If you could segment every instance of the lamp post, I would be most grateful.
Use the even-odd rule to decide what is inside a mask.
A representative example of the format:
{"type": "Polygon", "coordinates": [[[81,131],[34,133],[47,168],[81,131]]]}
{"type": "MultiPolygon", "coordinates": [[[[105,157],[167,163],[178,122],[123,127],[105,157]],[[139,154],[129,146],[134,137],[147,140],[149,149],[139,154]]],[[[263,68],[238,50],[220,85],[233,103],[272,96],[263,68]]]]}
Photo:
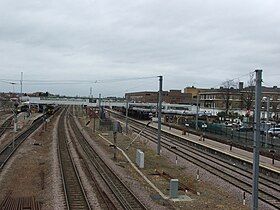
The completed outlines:
{"type": "Polygon", "coordinates": [[[159,85],[158,100],[159,98],[158,103],[158,131],[157,148],[157,154],[160,155],[161,145],[161,123],[162,107],[162,96],[163,76],[158,76],[159,78],[159,85]]]}
{"type": "Polygon", "coordinates": [[[17,113],[18,102],[16,102],[15,101],[13,110],[14,118],[14,123],[13,138],[13,150],[15,147],[15,134],[17,130],[17,115],[16,111],[17,113]]]}
{"type": "Polygon", "coordinates": [[[268,127],[269,123],[270,109],[270,96],[266,96],[268,97],[263,97],[263,100],[267,102],[267,113],[266,120],[265,129],[266,135],[265,144],[265,148],[269,147],[268,146],[268,138],[269,138],[268,134],[269,126],[268,127]]]}
{"type": "MultiPolygon", "coordinates": [[[[17,83],[11,82],[9,83],[12,85],[13,89],[13,94],[15,94],[15,92],[14,85],[17,83]]],[[[14,97],[14,96],[13,95],[13,97],[14,97]]]]}
{"type": "Polygon", "coordinates": [[[14,111],[14,123],[13,136],[13,150],[15,146],[15,140],[16,126],[17,128],[16,121],[16,114],[14,111]]]}
{"type": "Polygon", "coordinates": [[[262,74],[262,70],[256,70],[256,76],[255,95],[255,107],[254,114],[255,116],[254,121],[255,127],[254,132],[253,157],[253,180],[252,199],[252,210],[257,210],[258,208],[258,194],[259,188],[258,183],[259,185],[259,150],[260,130],[260,112],[261,92],[262,74]]]}
{"type": "Polygon", "coordinates": [[[203,132],[202,141],[206,140],[205,139],[205,133],[207,126],[206,122],[205,124],[204,122],[202,125],[203,132]]]}
{"type": "Polygon", "coordinates": [[[195,129],[198,130],[198,115],[199,109],[198,105],[199,101],[199,94],[197,94],[196,107],[196,120],[195,129]]]}
{"type": "Polygon", "coordinates": [[[99,111],[95,110],[93,116],[93,130],[94,134],[96,130],[96,116],[98,116],[98,112],[99,111]]]}
{"type": "Polygon", "coordinates": [[[125,125],[126,129],[125,130],[127,136],[128,133],[128,96],[126,93],[126,112],[125,125]]]}

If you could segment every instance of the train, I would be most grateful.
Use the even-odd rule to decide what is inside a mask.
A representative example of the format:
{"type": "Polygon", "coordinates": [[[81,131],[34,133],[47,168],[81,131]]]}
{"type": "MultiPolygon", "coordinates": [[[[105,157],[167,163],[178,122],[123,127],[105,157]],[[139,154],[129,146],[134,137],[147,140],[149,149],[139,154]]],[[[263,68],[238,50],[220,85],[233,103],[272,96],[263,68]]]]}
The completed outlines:
{"type": "MultiPolygon", "coordinates": [[[[196,113],[196,107],[195,105],[177,104],[162,104],[162,113],[165,114],[184,115],[191,115],[196,113]]],[[[129,103],[128,105],[128,109],[131,110],[133,110],[139,112],[152,113],[156,113],[158,109],[157,110],[158,104],[156,103],[129,103]]],[[[126,108],[125,105],[121,104],[120,105],[116,105],[112,107],[112,109],[124,112],[126,108]]]]}
{"type": "Polygon", "coordinates": [[[58,106],[59,105],[53,104],[39,104],[39,112],[49,115],[55,114],[54,113],[56,110],[58,106]]]}

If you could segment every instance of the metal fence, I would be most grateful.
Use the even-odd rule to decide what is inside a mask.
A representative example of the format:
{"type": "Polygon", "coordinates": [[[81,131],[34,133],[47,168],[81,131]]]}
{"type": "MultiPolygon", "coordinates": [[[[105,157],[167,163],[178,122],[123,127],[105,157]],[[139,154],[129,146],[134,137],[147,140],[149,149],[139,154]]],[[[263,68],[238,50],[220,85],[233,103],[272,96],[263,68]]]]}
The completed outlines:
{"type": "MultiPolygon", "coordinates": [[[[226,126],[225,124],[215,123],[206,122],[202,121],[198,121],[198,125],[199,131],[205,133],[205,134],[214,138],[219,138],[226,142],[231,143],[242,145],[242,146],[252,148],[254,139],[254,134],[253,130],[245,130],[243,131],[238,129],[234,127],[226,126]],[[208,126],[202,126],[206,124],[208,126]]],[[[272,150],[278,153],[280,153],[280,140],[279,136],[277,136],[269,135],[267,139],[266,137],[266,133],[265,132],[261,132],[260,142],[260,146],[262,150],[268,150],[272,151],[272,150]],[[267,147],[266,144],[266,140],[267,142],[267,147]]],[[[189,128],[194,129],[195,129],[196,125],[196,121],[193,121],[189,123],[189,128]]]]}

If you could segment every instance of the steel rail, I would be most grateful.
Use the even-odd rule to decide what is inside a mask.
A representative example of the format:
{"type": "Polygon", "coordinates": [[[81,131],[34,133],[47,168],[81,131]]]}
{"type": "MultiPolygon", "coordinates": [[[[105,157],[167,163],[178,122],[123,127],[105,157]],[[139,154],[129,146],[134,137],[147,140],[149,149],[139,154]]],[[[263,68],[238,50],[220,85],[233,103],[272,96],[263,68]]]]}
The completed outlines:
{"type": "MultiPolygon", "coordinates": [[[[237,171],[242,169],[240,169],[235,166],[212,155],[205,153],[203,153],[199,150],[194,148],[186,147],[182,148],[182,144],[177,144],[177,149],[175,150],[170,147],[174,145],[174,140],[177,138],[171,139],[162,137],[162,146],[166,149],[183,158],[219,177],[226,181],[243,190],[249,193],[252,193],[252,187],[251,183],[252,179],[252,172],[246,172],[249,174],[244,174],[244,171],[237,171]],[[171,144],[168,142],[172,142],[171,144]]],[[[276,209],[280,209],[280,198],[279,183],[275,182],[267,184],[268,180],[260,180],[259,199],[268,204],[276,208],[276,209]],[[274,184],[276,185],[272,188],[270,186],[274,184]]],[[[156,132],[147,130],[142,133],[147,138],[157,144],[156,132]],[[146,136],[151,131],[151,135],[146,136]]],[[[136,127],[134,127],[138,132],[141,130],[136,127]]]]}
{"type": "MultiPolygon", "coordinates": [[[[203,168],[213,174],[229,182],[235,186],[249,193],[252,193],[252,187],[251,183],[252,179],[252,172],[247,170],[246,172],[242,171],[245,168],[238,168],[227,161],[217,157],[214,155],[190,146],[182,143],[182,142],[187,140],[186,139],[182,139],[169,133],[164,132],[162,138],[162,144],[164,148],[185,159],[203,168]],[[177,146],[175,150],[170,148],[175,146],[173,145],[177,146]],[[180,139],[180,142],[177,141],[180,139]],[[204,160],[201,159],[204,158],[204,160]]],[[[260,184],[259,195],[259,199],[272,206],[278,209],[280,209],[279,191],[280,187],[279,182],[261,175],[260,184]]],[[[156,135],[156,129],[150,127],[144,131],[142,135],[147,135],[148,132],[152,132],[151,136],[144,136],[155,143],[157,142],[156,135]],[[150,131],[147,130],[150,129],[150,131]]],[[[138,129],[140,123],[130,118],[130,124],[136,124],[136,126],[131,126],[138,132],[142,129],[138,129]]],[[[120,115],[117,117],[123,118],[125,117],[120,115]]]]}
{"type": "MultiPolygon", "coordinates": [[[[171,136],[172,140],[172,145],[178,146],[179,148],[183,148],[197,155],[203,155],[207,158],[211,157],[212,158],[212,162],[217,164],[218,166],[222,162],[226,164],[222,165],[226,168],[232,168],[233,164],[234,166],[233,170],[239,170],[238,174],[239,173],[242,174],[245,178],[251,179],[252,177],[252,171],[247,168],[244,166],[235,164],[228,159],[225,159],[214,154],[208,152],[204,150],[198,149],[194,146],[188,144],[185,140],[181,138],[177,138],[177,137],[173,135],[173,136],[168,133],[163,133],[163,137],[167,142],[171,136]]],[[[280,192],[280,187],[279,182],[280,181],[262,174],[260,174],[260,184],[264,185],[264,186],[274,190],[280,192]]]]}
{"type": "MultiPolygon", "coordinates": [[[[81,138],[74,133],[74,132],[70,132],[71,137],[74,141],[70,142],[75,146],[78,156],[84,160],[82,164],[83,164],[83,168],[85,173],[86,173],[89,178],[89,181],[97,199],[101,208],[102,209],[113,210],[117,210],[118,208],[115,204],[111,197],[108,196],[107,192],[104,191],[103,186],[97,178],[95,170],[92,170],[92,164],[88,161],[88,156],[83,152],[79,149],[79,141],[78,143],[77,139],[81,138]]],[[[71,124],[74,122],[71,120],[67,120],[67,125],[70,130],[73,130],[71,124]]],[[[67,113],[73,116],[75,111],[73,106],[73,108],[72,113],[67,113]]]]}
{"type": "Polygon", "coordinates": [[[143,203],[138,199],[120,179],[112,169],[108,166],[94,149],[88,142],[85,138],[75,122],[74,123],[74,119],[72,119],[73,123],[72,122],[73,127],[72,128],[73,130],[76,134],[76,136],[80,136],[79,141],[80,144],[84,151],[88,156],[90,158],[88,158],[99,173],[99,174],[107,184],[111,191],[115,196],[123,207],[125,209],[135,210],[139,209],[140,210],[147,209],[143,203]]]}
{"type": "Polygon", "coordinates": [[[2,169],[13,154],[27,137],[35,131],[43,122],[43,118],[41,117],[35,120],[31,126],[31,127],[26,130],[18,135],[15,139],[10,141],[0,152],[0,169],[2,169]]]}
{"type": "Polygon", "coordinates": [[[63,186],[65,197],[66,206],[68,210],[77,209],[90,210],[91,208],[87,198],[80,179],[79,174],[68,147],[68,140],[66,134],[66,125],[65,127],[66,119],[66,108],[59,117],[58,126],[58,148],[59,160],[61,172],[63,186]]]}

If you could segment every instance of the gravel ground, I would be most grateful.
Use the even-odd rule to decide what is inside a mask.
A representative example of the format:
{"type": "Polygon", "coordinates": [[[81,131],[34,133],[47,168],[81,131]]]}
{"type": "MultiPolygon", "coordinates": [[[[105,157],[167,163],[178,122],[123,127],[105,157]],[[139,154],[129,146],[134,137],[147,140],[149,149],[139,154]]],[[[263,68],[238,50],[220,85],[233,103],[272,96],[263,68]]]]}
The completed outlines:
{"type": "MultiPolygon", "coordinates": [[[[61,192],[61,184],[58,173],[59,169],[57,164],[56,151],[56,136],[55,131],[53,128],[57,122],[56,123],[53,118],[48,125],[45,132],[43,131],[43,127],[38,128],[37,132],[28,137],[16,152],[16,154],[7,164],[0,174],[0,184],[1,188],[0,197],[0,202],[2,202],[7,193],[10,192],[12,197],[35,197],[35,199],[41,203],[42,209],[64,209],[63,200],[63,195],[61,192]]],[[[24,128],[29,124],[25,124],[24,128]]]]}
{"type": "MultiPolygon", "coordinates": [[[[167,201],[155,199],[160,206],[157,208],[178,209],[197,209],[201,208],[216,209],[246,209],[246,207],[242,206],[242,193],[240,193],[239,200],[234,195],[232,198],[230,192],[225,192],[219,189],[214,182],[209,182],[206,172],[201,171],[201,178],[206,179],[199,182],[199,185],[203,186],[204,191],[200,190],[201,196],[193,195],[188,195],[194,200],[190,202],[180,202],[174,203],[167,201]],[[222,195],[217,197],[218,194],[222,195]]],[[[177,170],[182,173],[182,177],[187,175],[191,177],[196,177],[196,167],[184,162],[180,160],[179,161],[180,166],[170,165],[170,160],[175,160],[174,156],[166,151],[162,150],[162,158],[156,158],[155,152],[155,145],[150,143],[145,145],[145,140],[134,143],[127,153],[134,160],[136,147],[145,151],[145,165],[150,165],[151,167],[146,170],[147,177],[160,187],[162,183],[162,191],[167,195],[168,182],[161,179],[161,178],[149,176],[157,166],[162,170],[167,171],[172,171],[177,170]],[[158,164],[160,163],[165,163],[162,165],[158,164]]],[[[153,197],[157,197],[155,191],[148,185],[144,182],[142,178],[137,175],[120,155],[118,155],[118,161],[113,162],[112,168],[117,171],[127,169],[121,176],[128,184],[131,183],[132,188],[135,193],[143,196],[142,200],[151,206],[155,205],[155,201],[150,198],[153,197]],[[135,181],[137,185],[141,184],[143,187],[135,187],[135,181]],[[145,191],[142,191],[144,186],[145,191]]],[[[122,135],[118,135],[118,142],[121,142],[126,146],[129,144],[130,140],[122,135]]],[[[113,152],[106,142],[103,147],[112,157],[113,152]]],[[[107,138],[112,140],[112,136],[109,131],[107,138]]],[[[194,178],[191,179],[190,183],[195,182],[194,178]]],[[[117,145],[122,147],[121,143],[117,145]]],[[[89,127],[87,131],[90,131],[89,127]]],[[[151,209],[155,209],[152,206],[151,209]]]]}
{"type": "MultiPolygon", "coordinates": [[[[168,208],[183,209],[251,209],[251,196],[246,193],[246,205],[243,207],[243,191],[242,191],[219,178],[204,170],[200,169],[200,181],[196,181],[197,171],[198,167],[191,163],[182,159],[178,159],[178,165],[175,164],[175,155],[163,149],[161,155],[164,158],[157,160],[155,153],[156,149],[156,145],[150,142],[147,144],[146,139],[141,140],[133,144],[134,149],[129,155],[133,161],[135,157],[135,150],[139,148],[145,151],[145,166],[147,165],[156,166],[164,171],[168,171],[170,175],[179,174],[175,177],[179,177],[179,181],[181,180],[186,181],[189,185],[194,187],[200,193],[199,197],[195,194],[187,194],[194,200],[190,202],[183,202],[173,203],[172,207],[168,208]],[[164,165],[160,165],[160,163],[167,163],[164,165]]],[[[123,149],[127,146],[131,140],[127,142],[123,135],[118,135],[118,146],[122,147],[122,143],[124,142],[123,149]]],[[[129,167],[122,163],[126,161],[119,156],[119,160],[114,164],[125,166],[130,171],[129,167]]],[[[272,209],[272,208],[259,201],[259,209],[272,209]]],[[[134,177],[127,180],[135,179],[147,188],[148,188],[142,180],[134,177]]],[[[105,150],[112,154],[114,152],[105,144],[105,150]]],[[[152,166],[146,173],[148,177],[152,172],[154,168],[152,166]]],[[[166,190],[168,183],[165,183],[165,187],[162,188],[162,191],[168,194],[166,190]]],[[[154,179],[153,181],[160,186],[160,180],[154,179]]],[[[108,131],[108,139],[112,139],[112,135],[108,131]]],[[[137,194],[143,194],[141,189],[137,194]]],[[[91,128],[88,128],[88,132],[90,132],[91,128]]],[[[133,171],[131,176],[135,176],[133,171]]]]}
{"type": "MultiPolygon", "coordinates": [[[[133,182],[124,169],[116,164],[112,159],[112,158],[111,154],[107,152],[103,147],[108,148],[108,145],[104,145],[102,144],[103,142],[99,140],[94,142],[89,134],[90,133],[85,132],[85,128],[84,130],[80,125],[80,127],[83,133],[86,138],[90,143],[96,151],[97,153],[101,155],[102,159],[110,166],[127,185],[131,185],[133,189],[132,190],[135,188],[140,189],[143,195],[143,190],[144,190],[141,185],[140,186],[138,182],[133,182]],[[100,145],[101,142],[101,147],[100,145]]],[[[109,192],[109,195],[111,195],[110,191],[108,188],[98,176],[99,183],[101,183],[103,187],[106,192],[109,192]]],[[[164,208],[160,208],[161,207],[154,204],[148,209],[153,209],[158,208],[158,209],[162,209],[164,208]]],[[[149,199],[148,197],[145,199],[149,199]]],[[[96,139],[96,137],[93,138],[96,139]]]]}
{"type": "MultiPolygon", "coordinates": [[[[92,133],[92,125],[90,122],[89,127],[80,127],[99,154],[102,154],[103,159],[110,165],[127,185],[131,187],[132,191],[151,209],[235,209],[251,209],[251,196],[246,195],[246,205],[242,206],[242,198],[243,192],[229,184],[205,171],[200,168],[200,181],[195,180],[198,167],[182,159],[178,159],[178,165],[175,164],[175,155],[163,149],[160,157],[155,154],[156,145],[143,139],[137,140],[126,152],[133,162],[135,158],[135,150],[140,149],[145,152],[145,168],[141,170],[164,194],[168,195],[168,190],[169,182],[158,176],[152,175],[155,168],[166,172],[177,177],[181,181],[200,193],[200,195],[187,191],[187,195],[193,200],[188,202],[174,202],[167,200],[160,199],[155,190],[148,185],[132,168],[121,154],[117,152],[117,160],[113,160],[113,150],[108,145],[108,143],[101,139],[96,133],[92,133]]],[[[53,118],[47,126],[46,133],[40,127],[37,132],[28,138],[0,173],[0,204],[8,192],[12,192],[12,196],[34,196],[36,200],[40,201],[42,209],[65,209],[64,198],[60,176],[60,171],[57,159],[57,137],[56,133],[57,119],[53,118]],[[40,145],[34,145],[35,142],[40,145]]],[[[88,182],[86,191],[91,197],[90,203],[96,209],[102,209],[96,199],[86,175],[84,171],[81,174],[83,184],[88,182]]],[[[117,141],[119,147],[124,148],[130,143],[135,134],[129,134],[130,140],[126,135],[118,134],[117,141]]],[[[75,156],[75,162],[80,170],[83,168],[83,161],[72,147],[72,151],[75,156]]],[[[107,132],[108,135],[104,135],[107,139],[112,140],[112,132],[107,132]]],[[[259,209],[270,209],[260,202],[259,209]]],[[[180,194],[185,194],[185,192],[180,192],[180,194]]],[[[71,136],[71,130],[68,135],[71,136]]],[[[99,128],[96,123],[96,128],[99,128]]]]}
{"type": "MultiPolygon", "coordinates": [[[[85,187],[85,191],[88,196],[89,200],[88,200],[93,209],[102,209],[100,205],[93,187],[92,187],[94,183],[91,181],[89,172],[87,172],[85,164],[89,163],[85,160],[87,159],[82,157],[82,153],[83,153],[81,148],[77,142],[77,140],[71,136],[75,136],[74,132],[70,129],[67,135],[67,137],[69,142],[71,141],[71,143],[69,143],[69,146],[70,150],[76,166],[80,173],[80,177],[82,182],[85,187]]],[[[98,179],[97,177],[97,182],[99,183],[101,182],[100,178],[98,179]]],[[[92,173],[97,173],[94,169],[90,168],[95,172],[92,173]]]]}

